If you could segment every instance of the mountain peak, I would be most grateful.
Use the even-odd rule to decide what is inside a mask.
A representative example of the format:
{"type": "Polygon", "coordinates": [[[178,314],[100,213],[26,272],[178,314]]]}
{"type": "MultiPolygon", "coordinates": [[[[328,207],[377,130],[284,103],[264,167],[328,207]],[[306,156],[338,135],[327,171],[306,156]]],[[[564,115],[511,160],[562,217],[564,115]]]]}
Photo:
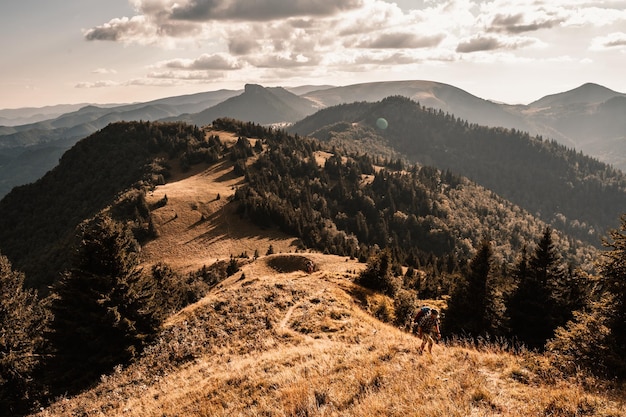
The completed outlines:
{"type": "Polygon", "coordinates": [[[564,92],[546,96],[528,105],[531,107],[545,107],[562,106],[576,104],[596,104],[604,102],[614,97],[624,95],[608,88],[595,83],[588,82],[574,89],[564,92]]]}
{"type": "Polygon", "coordinates": [[[261,92],[266,90],[264,87],[258,84],[245,84],[245,85],[244,89],[245,93],[256,93],[261,92]]]}

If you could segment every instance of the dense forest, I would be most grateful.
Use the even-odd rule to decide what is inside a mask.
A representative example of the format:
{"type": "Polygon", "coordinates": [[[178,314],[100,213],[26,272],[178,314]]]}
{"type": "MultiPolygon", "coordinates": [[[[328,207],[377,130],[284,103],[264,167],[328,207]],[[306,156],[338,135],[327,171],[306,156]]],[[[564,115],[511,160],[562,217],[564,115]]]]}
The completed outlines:
{"type": "Polygon", "coordinates": [[[212,286],[238,269],[235,258],[182,276],[163,263],[146,272],[139,269],[141,244],[155,237],[146,192],[167,181],[172,163],[185,169],[200,162],[207,166],[228,159],[233,162],[233,173],[246,179],[230,199],[241,217],[265,228],[278,228],[300,239],[302,247],[357,258],[368,265],[358,282],[389,297],[394,305],[375,314],[402,327],[422,299],[448,300],[443,326],[447,338],[502,338],[512,345],[563,352],[560,356],[571,359],[610,376],[625,376],[624,331],[624,228],[610,234],[608,255],[600,258],[596,249],[548,226],[523,209],[450,170],[408,164],[400,159],[365,154],[250,123],[218,118],[211,128],[233,132],[240,138],[229,146],[209,131],[185,124],[137,122],[113,124],[81,141],[63,156],[58,167],[33,184],[16,188],[0,202],[0,318],[3,328],[15,329],[0,338],[0,350],[12,353],[0,359],[0,395],[5,415],[18,415],[59,395],[81,391],[118,364],[128,363],[154,341],[163,319],[206,294],[212,286]],[[601,330],[599,338],[588,328],[601,330]],[[536,323],[529,332],[528,319],[536,323]],[[598,358],[598,350],[609,354],[598,358]]]}
{"type": "Polygon", "coordinates": [[[599,247],[602,238],[615,224],[626,204],[626,177],[618,170],[555,142],[512,129],[491,128],[469,123],[443,111],[426,108],[404,97],[390,97],[376,103],[363,102],[336,106],[323,110],[295,124],[288,130],[304,135],[309,135],[345,148],[380,153],[381,148],[386,148],[389,155],[400,156],[412,163],[416,162],[467,177],[528,211],[546,222],[570,235],[599,247]],[[383,130],[375,124],[381,117],[387,121],[383,130]]]}

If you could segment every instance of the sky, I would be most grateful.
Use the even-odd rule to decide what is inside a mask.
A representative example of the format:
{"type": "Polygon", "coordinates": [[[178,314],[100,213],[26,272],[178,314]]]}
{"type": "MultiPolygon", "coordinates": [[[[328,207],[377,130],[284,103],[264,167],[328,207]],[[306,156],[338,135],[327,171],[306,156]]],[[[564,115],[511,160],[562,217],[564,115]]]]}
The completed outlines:
{"type": "Polygon", "coordinates": [[[38,107],[57,104],[141,102],[159,98],[222,89],[241,90],[247,82],[266,86],[345,85],[367,82],[401,80],[429,80],[450,84],[482,98],[513,104],[527,104],[546,95],[566,91],[591,81],[619,92],[626,92],[626,0],[605,1],[583,0],[443,0],[103,0],[4,0],[0,6],[0,108],[38,107]]]}

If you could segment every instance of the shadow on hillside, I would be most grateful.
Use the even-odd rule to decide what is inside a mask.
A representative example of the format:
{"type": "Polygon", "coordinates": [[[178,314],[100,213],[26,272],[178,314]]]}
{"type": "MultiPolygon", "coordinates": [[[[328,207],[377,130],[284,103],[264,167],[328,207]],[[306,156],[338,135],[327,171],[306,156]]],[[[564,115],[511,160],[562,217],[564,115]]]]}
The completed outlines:
{"type": "Polygon", "coordinates": [[[317,267],[312,260],[305,256],[301,255],[272,255],[265,260],[267,265],[278,272],[283,273],[288,273],[298,271],[309,272],[313,272],[317,270],[317,267]]]}
{"type": "Polygon", "coordinates": [[[185,243],[198,242],[208,245],[220,241],[231,239],[266,239],[270,241],[293,239],[290,245],[301,247],[300,239],[294,237],[286,234],[275,228],[261,228],[249,221],[242,219],[239,215],[235,213],[235,207],[233,203],[229,203],[220,209],[201,219],[189,226],[189,230],[198,227],[205,227],[207,230],[185,243]]]}

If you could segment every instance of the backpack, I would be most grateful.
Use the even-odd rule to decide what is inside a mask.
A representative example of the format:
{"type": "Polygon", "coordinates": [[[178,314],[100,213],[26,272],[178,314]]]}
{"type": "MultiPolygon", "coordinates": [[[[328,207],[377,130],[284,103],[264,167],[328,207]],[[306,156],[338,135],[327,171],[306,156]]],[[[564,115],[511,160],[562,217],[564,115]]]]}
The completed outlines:
{"type": "Polygon", "coordinates": [[[424,306],[419,309],[414,318],[413,322],[419,325],[420,325],[422,320],[430,314],[430,307],[424,306]]]}

